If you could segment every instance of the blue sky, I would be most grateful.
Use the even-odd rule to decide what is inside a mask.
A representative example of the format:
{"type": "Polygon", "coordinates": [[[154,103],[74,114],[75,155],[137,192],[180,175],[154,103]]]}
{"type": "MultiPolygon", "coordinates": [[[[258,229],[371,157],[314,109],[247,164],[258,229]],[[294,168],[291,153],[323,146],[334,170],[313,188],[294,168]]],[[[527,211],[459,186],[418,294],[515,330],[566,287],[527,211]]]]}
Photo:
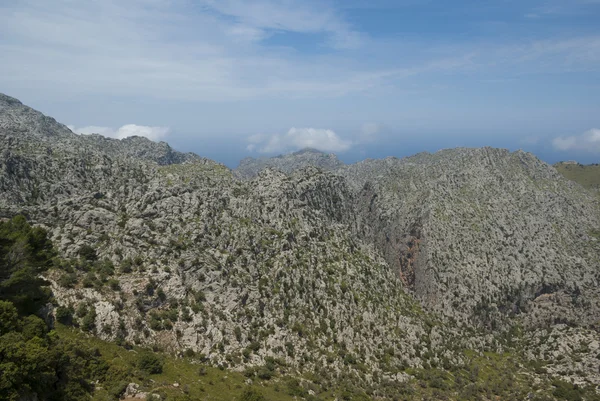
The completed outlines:
{"type": "Polygon", "coordinates": [[[170,142],[176,149],[194,152],[234,166],[241,157],[279,154],[309,146],[336,153],[347,163],[369,157],[401,156],[455,146],[495,146],[532,151],[548,162],[575,159],[585,163],[600,162],[600,0],[458,0],[454,1],[380,0],[365,1],[351,0],[108,0],[89,2],[70,0],[0,0],[0,91],[15,97],[83,133],[98,132],[115,138],[135,134],[170,142]]]}

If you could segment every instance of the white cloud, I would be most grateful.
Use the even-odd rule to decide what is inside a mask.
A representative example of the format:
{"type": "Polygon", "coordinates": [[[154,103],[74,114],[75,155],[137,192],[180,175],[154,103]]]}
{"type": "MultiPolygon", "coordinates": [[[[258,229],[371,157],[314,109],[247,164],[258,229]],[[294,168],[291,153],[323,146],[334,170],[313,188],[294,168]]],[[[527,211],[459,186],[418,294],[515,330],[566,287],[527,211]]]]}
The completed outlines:
{"type": "Polygon", "coordinates": [[[347,150],[352,146],[352,142],[340,138],[333,130],[327,129],[303,128],[291,128],[287,133],[283,134],[266,135],[262,134],[254,135],[248,138],[249,145],[247,146],[247,150],[252,151],[257,151],[263,153],[277,153],[297,150],[305,148],[312,148],[326,152],[343,152],[347,150]]]}
{"type": "Polygon", "coordinates": [[[582,134],[577,136],[558,137],[553,139],[552,143],[555,149],[562,151],[585,151],[597,153],[600,153],[600,129],[592,129],[582,134]]]}
{"type": "Polygon", "coordinates": [[[133,136],[140,136],[145,137],[153,141],[159,141],[165,138],[169,133],[170,129],[167,127],[158,127],[144,126],[132,124],[127,124],[115,130],[109,127],[93,126],[89,126],[78,128],[71,125],[67,127],[77,134],[89,135],[90,134],[99,134],[111,138],[122,139],[133,136]]]}

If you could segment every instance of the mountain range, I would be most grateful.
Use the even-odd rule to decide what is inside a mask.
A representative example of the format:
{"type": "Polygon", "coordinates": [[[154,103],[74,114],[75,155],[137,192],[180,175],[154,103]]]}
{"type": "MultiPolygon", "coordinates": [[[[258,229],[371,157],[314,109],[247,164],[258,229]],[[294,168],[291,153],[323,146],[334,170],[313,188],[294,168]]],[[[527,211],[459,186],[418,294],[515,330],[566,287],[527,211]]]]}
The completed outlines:
{"type": "MultiPolygon", "coordinates": [[[[564,165],[551,166],[530,153],[491,148],[458,148],[400,158],[391,157],[345,165],[336,156],[309,149],[272,158],[244,159],[234,171],[215,161],[137,136],[119,140],[79,134],[8,96],[0,94],[0,216],[7,219],[23,214],[32,225],[46,229],[61,259],[73,261],[45,272],[55,299],[47,314],[54,317],[59,306],[71,310],[75,327],[102,340],[153,348],[171,355],[195,354],[204,363],[233,371],[252,371],[278,360],[281,375],[300,378],[301,398],[328,399],[327,389],[342,385],[354,387],[372,399],[541,399],[595,399],[600,381],[600,289],[600,197],[595,185],[581,185],[564,165]],[[489,376],[503,377],[509,359],[518,383],[483,391],[468,387],[494,381],[489,376]],[[475,358],[487,358],[489,371],[459,384],[459,369],[469,369],[475,358]],[[429,391],[417,384],[433,372],[439,375],[429,391]],[[562,382],[574,386],[565,394],[562,382]]],[[[260,377],[249,375],[251,381],[260,382],[260,377]]]]}

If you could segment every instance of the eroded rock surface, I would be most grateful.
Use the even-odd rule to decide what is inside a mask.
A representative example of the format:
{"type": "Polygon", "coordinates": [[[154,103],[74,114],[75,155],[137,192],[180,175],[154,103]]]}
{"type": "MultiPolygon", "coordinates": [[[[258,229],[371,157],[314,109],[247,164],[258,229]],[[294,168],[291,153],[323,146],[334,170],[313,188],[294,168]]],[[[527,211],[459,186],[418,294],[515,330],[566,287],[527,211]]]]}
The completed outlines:
{"type": "Polygon", "coordinates": [[[176,152],[167,145],[142,138],[119,140],[73,134],[68,128],[4,95],[0,97],[0,212],[4,218],[21,213],[49,231],[62,256],[81,260],[72,273],[58,269],[49,274],[58,303],[80,312],[75,318],[101,338],[155,345],[177,352],[192,348],[212,362],[237,368],[264,363],[266,357],[280,358],[298,369],[359,372],[364,382],[401,379],[403,368],[462,364],[465,349],[503,351],[507,346],[502,337],[517,325],[528,331],[522,341],[531,359],[548,358],[554,365],[547,372],[599,384],[597,364],[591,360],[598,347],[591,339],[600,316],[598,285],[600,266],[600,216],[597,195],[562,177],[555,169],[530,154],[499,149],[454,149],[400,159],[369,160],[346,166],[333,156],[309,151],[287,157],[245,163],[234,172],[220,164],[195,155],[176,152]],[[587,345],[568,352],[589,353],[575,358],[553,358],[573,336],[587,345]],[[557,341],[546,342],[548,333],[557,341]]]}

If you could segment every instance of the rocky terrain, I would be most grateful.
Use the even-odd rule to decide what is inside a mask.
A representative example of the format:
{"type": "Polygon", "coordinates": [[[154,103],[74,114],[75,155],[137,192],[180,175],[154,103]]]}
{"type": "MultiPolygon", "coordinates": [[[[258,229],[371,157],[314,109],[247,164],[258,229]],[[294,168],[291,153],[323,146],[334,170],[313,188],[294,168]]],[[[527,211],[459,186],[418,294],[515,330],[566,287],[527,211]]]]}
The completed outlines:
{"type": "MultiPolygon", "coordinates": [[[[46,228],[65,263],[47,273],[57,304],[69,310],[78,327],[106,340],[152,346],[176,354],[190,349],[215,366],[237,370],[259,368],[276,360],[300,374],[311,372],[321,378],[321,384],[349,382],[376,398],[395,399],[399,385],[419,377],[416,370],[452,372],[488,352],[519,354],[516,370],[523,370],[525,388],[556,378],[583,386],[600,386],[597,332],[600,315],[600,209],[598,195],[567,179],[531,154],[490,148],[445,150],[401,159],[389,158],[344,165],[334,156],[308,150],[271,159],[244,160],[235,171],[210,160],[174,151],[168,145],[137,137],[119,140],[73,134],[67,127],[9,97],[0,94],[0,212],[3,218],[23,214],[34,224],[46,228]]],[[[496,391],[511,400],[509,388],[496,391]]]]}
{"type": "Polygon", "coordinates": [[[288,174],[306,167],[316,167],[324,171],[332,171],[344,165],[335,154],[329,154],[313,149],[308,148],[299,151],[270,158],[263,157],[258,159],[249,157],[241,160],[239,165],[233,172],[236,177],[244,179],[249,179],[257,176],[260,171],[266,168],[272,168],[288,174]]]}

